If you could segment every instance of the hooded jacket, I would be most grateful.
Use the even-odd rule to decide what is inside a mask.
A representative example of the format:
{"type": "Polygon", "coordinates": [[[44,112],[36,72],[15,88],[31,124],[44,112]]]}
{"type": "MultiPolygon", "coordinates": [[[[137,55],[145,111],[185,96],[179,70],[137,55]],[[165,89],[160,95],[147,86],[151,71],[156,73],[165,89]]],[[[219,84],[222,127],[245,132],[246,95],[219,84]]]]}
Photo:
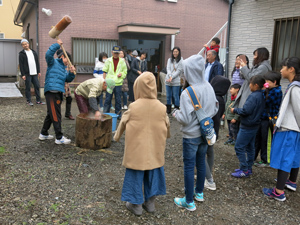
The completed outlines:
{"type": "Polygon", "coordinates": [[[55,59],[54,60],[54,55],[57,50],[60,49],[60,45],[56,43],[51,45],[46,53],[46,56],[45,56],[47,64],[47,70],[45,80],[44,94],[48,91],[56,91],[64,93],[65,91],[65,82],[71,82],[75,77],[76,76],[72,73],[67,71],[62,59],[61,58],[55,59]]]}
{"type": "Polygon", "coordinates": [[[218,139],[219,130],[220,126],[220,122],[221,118],[224,113],[225,109],[225,102],[223,96],[225,96],[226,95],[231,83],[229,79],[223,76],[218,75],[214,77],[211,82],[211,86],[213,87],[216,97],[219,103],[219,109],[216,115],[212,118],[214,122],[214,128],[218,139]]]}
{"type": "MultiPolygon", "coordinates": [[[[183,65],[184,75],[187,82],[193,87],[200,102],[208,117],[212,117],[218,113],[219,105],[212,87],[205,79],[205,73],[204,75],[205,67],[205,61],[203,57],[199,55],[194,55],[184,60],[183,61],[183,65]]],[[[181,95],[180,100],[180,110],[176,111],[175,117],[179,122],[182,126],[181,130],[184,138],[196,138],[201,136],[200,129],[200,124],[198,120],[191,101],[189,96],[186,90],[184,90],[181,95]]]]}
{"type": "Polygon", "coordinates": [[[272,70],[272,67],[270,65],[268,60],[266,60],[257,65],[258,66],[254,66],[250,69],[246,66],[242,67],[241,70],[240,77],[245,80],[243,84],[240,89],[235,102],[234,107],[235,108],[242,108],[251,92],[249,85],[251,77],[255,76],[256,75],[260,75],[264,76],[267,73],[272,70]]]}
{"type": "Polygon", "coordinates": [[[136,79],[134,86],[135,102],[131,103],[127,111],[123,115],[115,134],[114,139],[118,142],[126,128],[125,139],[125,148],[123,160],[123,166],[130,169],[139,170],[150,170],[161,167],[165,164],[164,154],[166,141],[167,137],[170,137],[170,125],[168,117],[166,113],[166,106],[157,99],[157,90],[155,76],[149,72],[145,72],[136,79]]]}

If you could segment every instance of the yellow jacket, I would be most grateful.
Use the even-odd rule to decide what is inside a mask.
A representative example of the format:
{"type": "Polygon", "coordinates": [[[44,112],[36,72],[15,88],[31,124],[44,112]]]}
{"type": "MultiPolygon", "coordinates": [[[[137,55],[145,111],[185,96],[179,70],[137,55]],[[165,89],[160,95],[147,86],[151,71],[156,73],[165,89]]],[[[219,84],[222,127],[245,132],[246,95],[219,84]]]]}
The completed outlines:
{"type": "Polygon", "coordinates": [[[122,86],[124,80],[127,74],[127,67],[125,62],[126,61],[121,58],[119,58],[119,61],[117,67],[116,72],[114,72],[114,68],[113,57],[111,57],[107,59],[104,66],[102,70],[106,73],[106,79],[113,79],[115,82],[115,86],[122,86]],[[120,77],[117,75],[121,73],[123,75],[120,77]]]}

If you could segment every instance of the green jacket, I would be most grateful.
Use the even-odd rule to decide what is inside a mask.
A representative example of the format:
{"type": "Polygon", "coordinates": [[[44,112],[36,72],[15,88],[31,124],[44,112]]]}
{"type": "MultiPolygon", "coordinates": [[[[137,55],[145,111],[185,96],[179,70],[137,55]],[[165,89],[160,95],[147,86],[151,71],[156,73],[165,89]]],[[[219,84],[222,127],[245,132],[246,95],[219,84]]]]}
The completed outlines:
{"type": "Polygon", "coordinates": [[[228,99],[225,106],[225,119],[228,120],[233,120],[231,119],[239,120],[239,115],[234,113],[231,113],[231,107],[232,109],[235,103],[235,100],[231,100],[231,96],[228,96],[228,99]]]}
{"type": "Polygon", "coordinates": [[[109,79],[113,79],[115,82],[115,86],[122,86],[124,80],[127,74],[127,67],[125,62],[126,61],[121,58],[119,58],[119,61],[117,67],[116,72],[114,72],[114,68],[113,57],[111,57],[107,59],[104,66],[102,70],[106,73],[106,78],[109,79]],[[117,75],[121,73],[123,75],[120,77],[117,75]]]}

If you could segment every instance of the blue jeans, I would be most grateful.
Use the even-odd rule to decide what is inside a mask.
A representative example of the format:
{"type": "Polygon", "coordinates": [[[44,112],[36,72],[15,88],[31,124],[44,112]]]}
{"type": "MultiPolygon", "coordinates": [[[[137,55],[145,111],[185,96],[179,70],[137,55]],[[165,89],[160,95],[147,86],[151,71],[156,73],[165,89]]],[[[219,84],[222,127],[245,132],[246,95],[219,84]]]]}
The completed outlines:
{"type": "Polygon", "coordinates": [[[103,112],[105,113],[109,113],[110,111],[112,99],[113,94],[115,97],[115,113],[118,114],[120,113],[119,117],[120,116],[121,118],[121,100],[122,90],[122,86],[115,86],[115,87],[112,94],[108,94],[110,93],[106,92],[106,98],[105,100],[103,112]]]}
{"type": "Polygon", "coordinates": [[[193,202],[194,186],[194,171],[195,165],[197,170],[196,193],[202,193],[204,188],[205,175],[205,171],[206,167],[205,162],[206,153],[208,145],[204,141],[201,136],[197,138],[183,138],[183,151],[184,173],[184,177],[185,189],[186,201],[189,203],[193,202]]]}
{"type": "Polygon", "coordinates": [[[130,169],[126,168],[126,170],[123,184],[121,200],[123,201],[127,201],[133,204],[141,204],[145,202],[143,201],[147,201],[153,196],[162,195],[166,195],[166,187],[164,171],[164,167],[160,167],[152,170],[147,170],[143,171],[130,169]],[[144,194],[142,193],[144,189],[144,194]]]}
{"type": "Polygon", "coordinates": [[[240,170],[247,171],[252,168],[254,160],[255,154],[255,141],[256,135],[258,128],[246,128],[242,126],[241,126],[238,133],[235,145],[235,151],[240,163],[240,170]]]}
{"type": "Polygon", "coordinates": [[[167,102],[167,105],[171,105],[172,103],[172,96],[173,96],[175,103],[174,101],[175,106],[178,106],[179,108],[179,94],[180,86],[170,86],[166,85],[167,102]]]}
{"type": "Polygon", "coordinates": [[[122,92],[123,106],[126,105],[127,105],[127,96],[128,96],[127,92],[122,92]]]}

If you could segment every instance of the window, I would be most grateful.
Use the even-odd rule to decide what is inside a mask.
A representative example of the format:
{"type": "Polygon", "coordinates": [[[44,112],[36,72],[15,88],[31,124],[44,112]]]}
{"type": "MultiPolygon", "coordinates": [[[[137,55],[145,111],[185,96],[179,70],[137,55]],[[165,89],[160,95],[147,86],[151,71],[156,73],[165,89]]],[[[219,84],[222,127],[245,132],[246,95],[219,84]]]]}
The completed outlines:
{"type": "Polygon", "coordinates": [[[275,19],[274,34],[273,38],[272,57],[272,66],[273,70],[278,71],[281,69],[280,64],[283,59],[287,57],[295,56],[299,56],[300,54],[300,17],[293,17],[291,18],[275,19]]]}
{"type": "Polygon", "coordinates": [[[0,39],[4,39],[5,37],[4,33],[0,33],[0,39]]]}
{"type": "Polygon", "coordinates": [[[83,38],[72,38],[73,63],[77,65],[77,69],[78,73],[92,73],[94,68],[95,62],[95,58],[98,57],[99,53],[102,52],[106,52],[110,58],[111,54],[111,51],[113,46],[118,45],[118,40],[97,39],[83,38]]]}

